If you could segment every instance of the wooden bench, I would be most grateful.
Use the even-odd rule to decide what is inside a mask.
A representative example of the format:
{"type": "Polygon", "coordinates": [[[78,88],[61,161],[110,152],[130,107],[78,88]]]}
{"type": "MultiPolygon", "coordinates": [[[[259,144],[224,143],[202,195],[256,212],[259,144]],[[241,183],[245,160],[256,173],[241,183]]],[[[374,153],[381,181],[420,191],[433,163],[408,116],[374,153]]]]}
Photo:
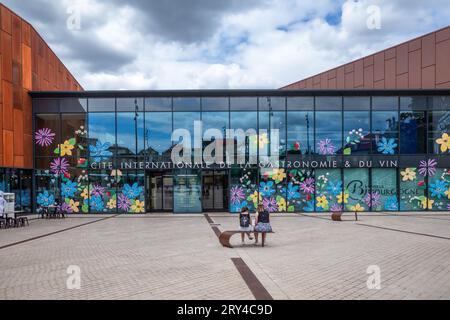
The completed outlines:
{"type": "MultiPolygon", "coordinates": [[[[341,219],[343,212],[341,211],[337,212],[332,212],[332,213],[331,217],[333,221],[342,221],[342,217],[341,219]]],[[[355,213],[355,220],[358,221],[358,218],[356,210],[355,213]]]]}
{"type": "MultiPolygon", "coordinates": [[[[260,234],[267,233],[274,233],[273,231],[267,232],[246,231],[237,230],[234,230],[230,231],[225,231],[220,234],[219,239],[220,243],[225,247],[232,248],[234,247],[230,244],[230,239],[234,234],[249,233],[256,233],[260,234]]],[[[264,241],[262,237],[261,236],[261,242],[263,248],[264,246],[264,241]]]]}

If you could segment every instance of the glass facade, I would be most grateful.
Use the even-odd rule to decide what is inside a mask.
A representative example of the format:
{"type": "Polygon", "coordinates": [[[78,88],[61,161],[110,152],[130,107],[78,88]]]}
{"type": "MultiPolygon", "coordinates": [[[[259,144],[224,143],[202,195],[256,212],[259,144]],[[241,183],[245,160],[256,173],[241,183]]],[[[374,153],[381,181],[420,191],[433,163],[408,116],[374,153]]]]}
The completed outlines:
{"type": "Polygon", "coordinates": [[[188,213],[214,210],[236,212],[245,206],[254,211],[259,202],[272,212],[391,211],[450,211],[450,99],[445,96],[426,96],[360,95],[333,96],[306,94],[299,96],[277,93],[266,95],[256,92],[252,95],[245,92],[228,96],[225,90],[219,97],[206,91],[197,95],[179,93],[169,96],[115,97],[108,92],[108,97],[61,98],[34,100],[39,106],[34,113],[35,142],[34,177],[28,172],[17,170],[16,180],[8,178],[13,173],[0,170],[0,185],[5,191],[17,189],[17,183],[22,186],[16,196],[20,207],[29,210],[54,202],[61,204],[68,213],[141,213],[155,211],[170,211],[176,213],[188,213]],[[210,152],[211,143],[216,143],[211,155],[221,159],[220,163],[199,166],[173,163],[170,157],[179,142],[188,140],[190,159],[195,160],[194,154],[210,152]],[[172,136],[176,129],[185,129],[188,134],[184,136],[172,136]],[[278,154],[276,163],[261,161],[278,154]],[[243,139],[234,134],[240,130],[244,133],[243,139]],[[201,122],[200,130],[194,126],[201,122]],[[2,184],[11,180],[7,187],[2,184]]]}

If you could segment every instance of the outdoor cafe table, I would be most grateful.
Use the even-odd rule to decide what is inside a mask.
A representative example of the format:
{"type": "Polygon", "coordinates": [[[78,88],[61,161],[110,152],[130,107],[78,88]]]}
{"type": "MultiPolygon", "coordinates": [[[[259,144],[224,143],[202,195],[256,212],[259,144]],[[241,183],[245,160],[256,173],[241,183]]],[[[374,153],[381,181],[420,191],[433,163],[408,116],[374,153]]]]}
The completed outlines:
{"type": "Polygon", "coordinates": [[[51,214],[49,209],[53,209],[56,210],[57,206],[55,205],[50,205],[48,206],[42,206],[43,211],[42,212],[41,219],[42,217],[43,219],[45,214],[48,219],[51,214]]]}

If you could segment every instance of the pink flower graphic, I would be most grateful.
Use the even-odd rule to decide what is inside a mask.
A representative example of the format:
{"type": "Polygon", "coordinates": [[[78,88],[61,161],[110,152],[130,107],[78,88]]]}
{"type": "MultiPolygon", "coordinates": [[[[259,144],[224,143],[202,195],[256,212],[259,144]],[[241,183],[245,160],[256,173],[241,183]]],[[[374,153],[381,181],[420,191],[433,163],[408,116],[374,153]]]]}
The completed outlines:
{"type": "Polygon", "coordinates": [[[435,175],[436,171],[437,162],[436,159],[428,159],[427,161],[425,160],[420,161],[419,165],[419,169],[418,171],[420,175],[425,176],[430,176],[430,177],[435,175]]]}
{"type": "Polygon", "coordinates": [[[308,178],[301,182],[300,185],[300,189],[303,193],[308,194],[313,194],[315,190],[314,179],[315,178],[308,178]]]}
{"type": "Polygon", "coordinates": [[[60,174],[66,174],[68,171],[69,165],[68,161],[64,158],[62,158],[58,157],[53,160],[50,165],[50,170],[51,168],[52,173],[59,175],[60,174]]]}
{"type": "Polygon", "coordinates": [[[105,191],[105,187],[103,187],[99,185],[93,185],[91,192],[91,195],[96,196],[101,196],[103,195],[105,191]]]}
{"type": "Polygon", "coordinates": [[[41,128],[43,129],[39,129],[35,134],[36,144],[40,146],[44,146],[46,147],[50,145],[53,141],[55,136],[55,133],[52,132],[51,129],[47,128],[41,128]]]}
{"type": "Polygon", "coordinates": [[[118,198],[117,207],[122,210],[127,211],[128,211],[131,205],[131,201],[124,195],[123,194],[119,194],[118,198]]]}
{"type": "Polygon", "coordinates": [[[335,148],[331,140],[329,139],[323,139],[325,140],[320,140],[318,143],[319,150],[319,154],[324,155],[329,155],[334,154],[335,148]]]}
{"type": "Polygon", "coordinates": [[[364,201],[367,205],[369,207],[377,207],[381,205],[381,195],[377,192],[372,192],[374,193],[369,193],[364,197],[364,201]]]}
{"type": "Polygon", "coordinates": [[[241,187],[236,186],[232,187],[230,191],[231,195],[231,203],[234,204],[238,204],[245,198],[244,191],[242,187],[241,187]]]}
{"type": "Polygon", "coordinates": [[[330,207],[330,211],[333,212],[339,212],[343,210],[343,209],[342,205],[335,203],[330,207]]]}
{"type": "Polygon", "coordinates": [[[263,205],[264,209],[268,211],[269,212],[274,212],[278,211],[278,205],[274,197],[269,197],[271,198],[264,198],[263,201],[263,205]]]}

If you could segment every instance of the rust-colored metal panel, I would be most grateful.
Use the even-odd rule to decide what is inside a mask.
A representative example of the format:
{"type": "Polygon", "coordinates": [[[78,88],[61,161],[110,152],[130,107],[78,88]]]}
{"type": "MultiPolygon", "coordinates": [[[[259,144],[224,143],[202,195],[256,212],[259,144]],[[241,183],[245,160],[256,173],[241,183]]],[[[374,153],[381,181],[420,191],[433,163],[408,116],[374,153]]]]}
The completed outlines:
{"type": "Polygon", "coordinates": [[[364,67],[367,67],[373,65],[374,62],[373,55],[368,56],[363,58],[364,63],[364,67]]]}
{"type": "Polygon", "coordinates": [[[329,73],[325,72],[321,74],[320,87],[322,89],[328,89],[328,74],[329,73]]]}
{"type": "Polygon", "coordinates": [[[349,73],[354,71],[354,65],[353,63],[349,63],[344,66],[345,73],[349,73]]]}
{"type": "Polygon", "coordinates": [[[408,69],[408,88],[421,88],[422,81],[421,80],[421,69],[422,71],[421,64],[421,53],[420,49],[415,51],[409,52],[408,61],[409,64],[408,69]]]}
{"type": "Polygon", "coordinates": [[[409,42],[408,43],[409,52],[414,51],[421,49],[421,38],[417,38],[419,39],[415,39],[409,42]]]}
{"type": "Polygon", "coordinates": [[[443,29],[436,32],[436,42],[439,42],[444,41],[450,39],[450,27],[443,29]]]}
{"type": "Polygon", "coordinates": [[[7,130],[3,129],[3,165],[6,167],[13,167],[14,163],[13,144],[13,131],[11,130],[7,130]]]}
{"type": "Polygon", "coordinates": [[[374,66],[373,64],[369,66],[364,68],[364,88],[368,88],[372,89],[374,85],[374,66]]]}
{"type": "Polygon", "coordinates": [[[381,80],[374,82],[374,89],[385,89],[385,82],[384,80],[381,80]]]}
{"type": "Polygon", "coordinates": [[[395,48],[391,48],[384,51],[385,53],[385,60],[388,60],[396,57],[396,48],[394,47],[395,48]]]}
{"type": "Polygon", "coordinates": [[[384,52],[381,52],[374,55],[374,82],[385,79],[384,78],[384,67],[385,63],[384,52]]]}
{"type": "Polygon", "coordinates": [[[386,60],[385,63],[385,88],[396,88],[396,73],[395,75],[396,69],[396,59],[394,58],[395,59],[386,60]]]}
{"type": "Polygon", "coordinates": [[[329,79],[328,82],[328,88],[330,89],[334,89],[338,88],[336,86],[336,78],[331,78],[333,79],[329,79]]]}
{"type": "Polygon", "coordinates": [[[22,89],[22,101],[23,117],[24,119],[23,123],[24,129],[24,134],[27,134],[32,135],[33,126],[32,121],[32,100],[29,94],[27,89],[22,89]]]}
{"type": "Polygon", "coordinates": [[[350,89],[354,88],[354,73],[352,72],[345,74],[345,87],[346,89],[350,89]]]}
{"type": "Polygon", "coordinates": [[[450,39],[445,41],[437,43],[436,48],[436,84],[440,84],[445,83],[450,81],[450,39]]]}
{"type": "Polygon", "coordinates": [[[355,60],[354,66],[355,64],[354,77],[354,83],[355,87],[360,87],[364,85],[364,67],[363,60],[361,59],[356,61],[355,60]]]}
{"type": "Polygon", "coordinates": [[[313,88],[313,80],[312,78],[308,78],[306,81],[306,88],[311,89],[313,88]]]}
{"type": "Polygon", "coordinates": [[[22,155],[22,157],[24,153],[23,136],[24,132],[23,131],[23,111],[18,109],[14,109],[13,111],[14,117],[14,128],[13,132],[14,136],[14,155],[22,155]]]}
{"type": "Polygon", "coordinates": [[[31,47],[31,29],[30,25],[23,20],[21,20],[22,41],[22,43],[30,47],[31,47]]]}
{"type": "Polygon", "coordinates": [[[13,130],[13,98],[12,85],[9,81],[2,80],[2,98],[3,112],[2,116],[3,122],[3,130],[13,130]]]}
{"type": "Polygon", "coordinates": [[[337,88],[345,88],[344,68],[343,66],[342,66],[338,68],[337,69],[337,78],[336,82],[337,88]]]}
{"type": "Polygon", "coordinates": [[[24,168],[24,156],[19,156],[15,155],[14,158],[14,167],[19,168],[24,168]]]}
{"type": "Polygon", "coordinates": [[[434,64],[429,66],[422,69],[422,83],[421,87],[425,89],[434,89],[435,87],[435,68],[434,64]]]}
{"type": "Polygon", "coordinates": [[[399,75],[408,72],[408,43],[397,46],[396,51],[396,74],[399,75]]]}
{"type": "Polygon", "coordinates": [[[328,74],[328,79],[331,79],[336,78],[336,69],[332,69],[334,70],[331,70],[327,72],[328,74]]]}
{"type": "Polygon", "coordinates": [[[435,33],[422,37],[422,67],[427,67],[435,64],[435,51],[436,53],[435,33]]]}
{"type": "Polygon", "coordinates": [[[22,84],[24,89],[31,90],[32,88],[32,80],[31,53],[31,49],[28,45],[24,44],[22,44],[22,84]]]}
{"type": "Polygon", "coordinates": [[[12,29],[11,22],[12,16],[11,11],[7,8],[5,6],[1,5],[1,29],[7,33],[10,34],[12,33],[12,29]]]}
{"type": "Polygon", "coordinates": [[[32,152],[33,148],[33,139],[32,135],[24,134],[23,139],[24,137],[24,167],[27,168],[32,168],[33,166],[33,156],[32,152]]]}
{"type": "Polygon", "coordinates": [[[21,48],[22,39],[21,32],[21,20],[17,16],[13,16],[12,23],[12,55],[13,61],[18,62],[16,63],[21,63],[21,53],[22,55],[21,48]]]}
{"type": "Polygon", "coordinates": [[[398,89],[407,89],[408,87],[408,75],[409,74],[405,73],[401,75],[398,75],[396,81],[396,85],[398,89]]]}
{"type": "Polygon", "coordinates": [[[1,32],[2,56],[2,79],[12,82],[12,38],[9,34],[2,30],[1,32]]]}

